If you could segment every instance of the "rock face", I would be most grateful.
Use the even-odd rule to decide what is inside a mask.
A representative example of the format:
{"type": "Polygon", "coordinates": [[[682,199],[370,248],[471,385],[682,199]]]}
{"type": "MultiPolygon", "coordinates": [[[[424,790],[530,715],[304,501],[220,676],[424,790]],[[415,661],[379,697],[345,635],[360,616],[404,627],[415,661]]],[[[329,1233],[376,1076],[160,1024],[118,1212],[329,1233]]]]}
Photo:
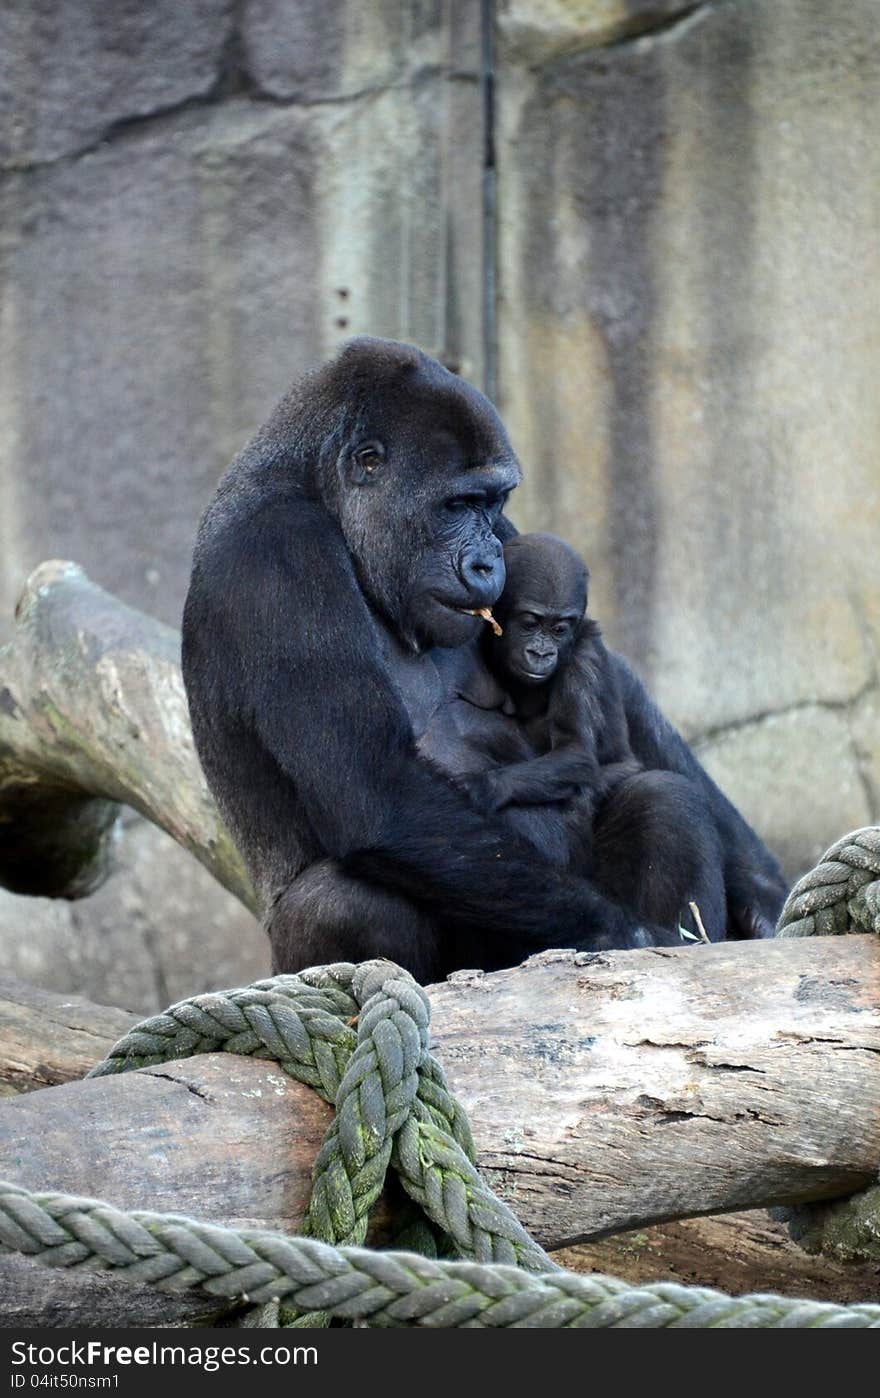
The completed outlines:
{"type": "Polygon", "coordinates": [[[132,813],[125,821],[119,871],[88,899],[73,903],[39,898],[17,898],[0,890],[0,939],[4,972],[50,989],[93,995],[98,1002],[147,1013],[202,991],[247,984],[269,974],[269,944],[254,918],[189,855],[161,831],[132,813]]]}
{"type": "MultiPolygon", "coordinates": [[[[0,642],[8,638],[14,603],[30,570],[45,557],[75,558],[97,581],[130,603],[178,627],[197,521],[222,472],[292,380],[350,335],[366,332],[415,340],[479,383],[483,375],[483,99],[479,81],[480,11],[473,4],[344,3],[340,0],[259,0],[94,4],[87,0],[59,0],[36,6],[5,6],[0,17],[0,168],[2,290],[0,313],[0,642]]],[[[264,970],[268,951],[249,915],[150,830],[136,834],[126,870],[98,898],[69,907],[0,896],[0,941],[9,968],[59,989],[67,984],[139,1010],[159,1004],[163,982],[179,996],[207,975],[214,985],[264,970]]]]}
{"type": "MultiPolygon", "coordinates": [[[[352,0],[196,0],[191,4],[53,0],[0,13],[0,641],[24,578],[46,556],[72,557],[124,600],[178,624],[195,524],[222,470],[294,376],[358,331],[411,338],[494,391],[528,472],[513,513],[521,527],[553,528],[584,550],[594,574],[593,607],[611,642],[637,662],[661,702],[794,873],[847,827],[880,818],[880,423],[875,386],[880,368],[880,53],[874,0],[857,0],[830,13],[822,0],[464,0],[357,4],[352,0]]],[[[115,989],[109,970],[128,956],[124,891],[147,873],[142,925],[158,945],[170,924],[196,929],[210,890],[196,869],[188,902],[156,838],[145,832],[107,907],[76,906],[77,937],[107,945],[106,967],[81,989],[135,1005],[128,980],[115,989]]],[[[52,926],[73,938],[72,909],[0,901],[0,939],[18,948],[25,920],[53,976],[52,926]]],[[[210,943],[264,950],[246,915],[229,902],[210,943]]]]}
{"type": "Polygon", "coordinates": [[[5,4],[0,14],[0,164],[7,169],[29,169],[32,165],[76,154],[108,137],[117,125],[149,117],[210,95],[221,81],[225,51],[233,36],[234,0],[193,0],[182,6],[175,0],[115,0],[112,5],[95,4],[93,0],[41,0],[36,4],[5,4]]]}
{"type": "Polygon", "coordinates": [[[0,19],[9,31],[7,100],[22,124],[0,180],[4,289],[0,342],[3,370],[0,386],[0,640],[25,577],[45,556],[72,558],[123,599],[178,626],[196,524],[221,472],[292,381],[354,332],[412,338],[480,381],[482,373],[482,239],[478,15],[467,5],[451,30],[442,5],[425,7],[420,28],[403,3],[370,8],[340,3],[160,3],[97,6],[86,0],[32,7],[43,17],[0,19]],[[395,30],[399,48],[389,66],[382,35],[395,30]],[[242,8],[241,26],[232,30],[231,9],[242,8]]]}
{"type": "Polygon", "coordinates": [[[498,78],[499,354],[500,405],[528,471],[516,510],[520,524],[560,530],[584,551],[594,571],[593,605],[612,643],[636,661],[664,708],[689,736],[706,739],[705,760],[795,872],[845,829],[880,817],[877,779],[880,603],[880,424],[876,404],[880,299],[880,51],[874,3],[858,0],[833,18],[818,0],[780,0],[653,7],[656,29],[623,43],[602,24],[642,6],[509,2],[501,6],[502,54],[498,78]],[[522,48],[529,23],[543,34],[537,65],[522,48]]]}

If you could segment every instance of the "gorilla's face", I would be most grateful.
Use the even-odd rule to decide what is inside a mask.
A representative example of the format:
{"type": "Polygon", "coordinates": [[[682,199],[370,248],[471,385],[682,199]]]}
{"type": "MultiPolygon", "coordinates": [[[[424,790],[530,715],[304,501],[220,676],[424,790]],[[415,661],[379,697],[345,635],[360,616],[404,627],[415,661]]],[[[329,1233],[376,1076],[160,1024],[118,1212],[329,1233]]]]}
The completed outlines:
{"type": "Polygon", "coordinates": [[[507,578],[505,589],[496,609],[496,616],[502,628],[500,638],[486,637],[493,669],[518,686],[532,688],[547,684],[558,670],[567,664],[581,628],[587,604],[588,570],[579,555],[560,539],[548,534],[519,535],[509,541],[504,550],[507,578]]]}
{"type": "Polygon", "coordinates": [[[428,358],[422,357],[396,374],[394,383],[371,393],[336,461],[336,512],[365,594],[407,646],[416,649],[459,646],[475,638],[484,623],[471,614],[494,604],[504,588],[505,572],[502,545],[494,531],[508,495],[521,479],[521,471],[494,409],[481,394],[428,358]]]}
{"type": "Polygon", "coordinates": [[[530,688],[547,684],[559,668],[566,665],[572,651],[581,617],[526,599],[525,606],[504,614],[501,637],[489,641],[495,669],[503,672],[516,683],[530,688]]]}

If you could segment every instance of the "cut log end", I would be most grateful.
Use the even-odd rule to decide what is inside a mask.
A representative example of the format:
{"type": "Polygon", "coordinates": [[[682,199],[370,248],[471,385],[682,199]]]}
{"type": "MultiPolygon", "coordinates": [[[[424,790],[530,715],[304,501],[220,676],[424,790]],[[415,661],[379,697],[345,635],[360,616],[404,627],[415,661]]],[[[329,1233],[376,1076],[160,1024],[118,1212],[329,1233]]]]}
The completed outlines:
{"type": "Polygon", "coordinates": [[[94,891],[114,869],[115,823],[120,803],[132,806],[176,839],[253,912],[259,908],[254,889],[208,790],[189,736],[189,719],[179,668],[179,636],[171,628],[130,608],[92,583],[79,566],[53,559],[41,565],[27,581],[16,610],[16,632],[0,652],[0,885],[16,893],[76,899],[94,891]]]}

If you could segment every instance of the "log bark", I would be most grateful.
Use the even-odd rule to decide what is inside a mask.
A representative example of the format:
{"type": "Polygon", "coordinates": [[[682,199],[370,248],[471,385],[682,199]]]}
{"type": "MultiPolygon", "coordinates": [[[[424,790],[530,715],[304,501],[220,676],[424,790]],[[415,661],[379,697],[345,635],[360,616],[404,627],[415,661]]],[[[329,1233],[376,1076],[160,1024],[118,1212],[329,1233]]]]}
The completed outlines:
{"type": "Polygon", "coordinates": [[[74,995],[64,995],[47,991],[12,977],[0,976],[0,1098],[82,1078],[122,1035],[137,1022],[137,1017],[123,1010],[95,1004],[74,995]]]}
{"type": "Polygon", "coordinates": [[[634,1230],[555,1252],[555,1260],[572,1272],[600,1271],[635,1283],[664,1281],[710,1286],[733,1294],[772,1293],[845,1303],[877,1300],[878,1268],[874,1263],[846,1264],[807,1254],[790,1238],[787,1228],[762,1210],[678,1220],[644,1229],[634,1230]]]}
{"type": "MultiPolygon", "coordinates": [[[[870,1183],[880,1157],[880,948],[875,937],[853,937],[599,954],[545,953],[519,968],[490,975],[462,972],[432,990],[434,1050],[472,1118],[481,1168],[543,1245],[552,1248],[683,1217],[842,1195],[870,1183]]],[[[309,1170],[330,1112],[310,1091],[291,1082],[272,1063],[215,1055],[18,1096],[0,1105],[0,1158],[9,1177],[27,1186],[93,1194],[123,1205],[175,1210],[223,1221],[297,1228],[307,1199],[309,1170]]],[[[137,1297],[104,1279],[53,1276],[15,1258],[0,1266],[0,1295],[6,1324],[173,1323],[210,1313],[189,1301],[137,1297]]],[[[12,1048],[0,1027],[0,1064],[18,1062],[20,1083],[28,1070],[20,1019],[12,1048]]],[[[37,1006],[32,1040],[43,1041],[43,1016],[37,1006]]]]}
{"type": "Polygon", "coordinates": [[[253,911],[257,902],[241,860],[219,816],[200,769],[193,743],[179,664],[180,637],[172,629],[128,607],[98,588],[74,564],[53,561],[42,564],[29,579],[17,607],[15,637],[0,653],[0,883],[14,892],[75,899],[91,892],[112,872],[119,803],[127,804],[167,831],[253,911]]]}

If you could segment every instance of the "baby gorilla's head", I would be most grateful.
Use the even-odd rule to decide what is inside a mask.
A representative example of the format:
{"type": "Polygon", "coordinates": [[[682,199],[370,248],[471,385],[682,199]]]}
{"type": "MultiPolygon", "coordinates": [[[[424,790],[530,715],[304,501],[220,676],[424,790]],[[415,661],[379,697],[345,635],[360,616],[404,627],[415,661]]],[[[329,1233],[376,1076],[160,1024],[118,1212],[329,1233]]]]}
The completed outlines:
{"type": "Polygon", "coordinates": [[[492,611],[503,629],[500,637],[486,636],[485,643],[492,668],[509,682],[526,687],[536,687],[547,683],[567,662],[584,618],[587,603],[588,571],[582,559],[571,547],[553,535],[536,533],[517,536],[504,546],[506,580],[504,591],[492,611]]]}

